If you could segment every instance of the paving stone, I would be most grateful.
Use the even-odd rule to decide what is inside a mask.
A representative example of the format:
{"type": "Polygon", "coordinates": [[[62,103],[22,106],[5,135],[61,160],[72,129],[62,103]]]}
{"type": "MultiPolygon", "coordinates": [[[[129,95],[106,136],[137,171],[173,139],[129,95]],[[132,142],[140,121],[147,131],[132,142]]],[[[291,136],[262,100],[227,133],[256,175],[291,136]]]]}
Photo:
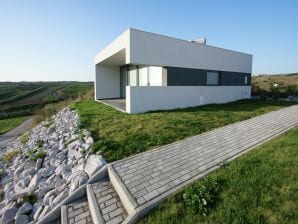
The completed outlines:
{"type": "Polygon", "coordinates": [[[260,116],[223,127],[167,145],[163,146],[156,150],[149,151],[145,153],[118,161],[113,164],[114,169],[125,186],[135,200],[138,205],[142,205],[156,197],[172,189],[172,188],[181,186],[185,182],[216,166],[240,153],[250,149],[256,145],[282,132],[286,129],[293,126],[298,125],[298,105],[296,105],[273,112],[268,113],[260,116]]]}

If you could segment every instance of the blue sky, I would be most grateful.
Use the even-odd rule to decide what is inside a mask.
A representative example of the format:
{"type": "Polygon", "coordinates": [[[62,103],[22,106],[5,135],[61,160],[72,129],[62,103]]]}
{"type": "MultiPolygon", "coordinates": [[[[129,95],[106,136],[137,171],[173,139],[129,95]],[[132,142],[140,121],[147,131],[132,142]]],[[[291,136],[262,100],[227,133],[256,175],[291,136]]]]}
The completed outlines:
{"type": "Polygon", "coordinates": [[[93,59],[97,52],[129,27],[185,39],[194,39],[200,37],[207,37],[207,44],[253,54],[253,74],[267,73],[285,73],[298,72],[298,1],[277,1],[253,0],[245,1],[217,0],[189,1],[157,0],[94,1],[70,0],[18,0],[0,0],[0,81],[75,80],[84,81],[93,80],[93,59]]]}

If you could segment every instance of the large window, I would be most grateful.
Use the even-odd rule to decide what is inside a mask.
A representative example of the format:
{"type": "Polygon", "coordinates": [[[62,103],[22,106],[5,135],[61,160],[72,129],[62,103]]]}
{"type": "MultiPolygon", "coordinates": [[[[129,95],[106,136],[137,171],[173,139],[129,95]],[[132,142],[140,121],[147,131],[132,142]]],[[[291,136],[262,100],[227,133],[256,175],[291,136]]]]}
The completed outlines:
{"type": "Polygon", "coordinates": [[[142,86],[147,86],[149,81],[148,78],[148,67],[144,66],[139,66],[139,85],[142,86]]]}
{"type": "Polygon", "coordinates": [[[208,71],[207,74],[207,85],[218,85],[219,83],[219,72],[212,71],[208,71]]]}
{"type": "Polygon", "coordinates": [[[129,86],[137,86],[138,84],[137,70],[137,66],[133,65],[130,65],[132,66],[129,66],[128,72],[129,76],[128,83],[129,86]]]}

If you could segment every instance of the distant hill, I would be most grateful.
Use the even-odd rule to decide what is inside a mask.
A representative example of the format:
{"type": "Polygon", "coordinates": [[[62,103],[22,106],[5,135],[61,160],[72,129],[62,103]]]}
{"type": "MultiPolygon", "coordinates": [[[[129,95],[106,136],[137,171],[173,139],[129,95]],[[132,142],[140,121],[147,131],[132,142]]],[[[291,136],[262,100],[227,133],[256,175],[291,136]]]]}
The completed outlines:
{"type": "Polygon", "coordinates": [[[292,73],[290,74],[282,74],[268,75],[264,75],[252,76],[252,87],[253,95],[260,95],[256,93],[259,92],[266,92],[268,93],[272,91],[272,88],[274,84],[278,84],[278,91],[285,94],[285,96],[288,95],[297,95],[298,93],[298,73],[292,73]]]}
{"type": "Polygon", "coordinates": [[[63,100],[71,98],[75,98],[85,93],[93,88],[93,82],[72,82],[66,81],[68,82],[0,82],[0,119],[11,117],[15,117],[33,114],[35,110],[36,110],[46,105],[46,104],[58,102],[63,100]]]}

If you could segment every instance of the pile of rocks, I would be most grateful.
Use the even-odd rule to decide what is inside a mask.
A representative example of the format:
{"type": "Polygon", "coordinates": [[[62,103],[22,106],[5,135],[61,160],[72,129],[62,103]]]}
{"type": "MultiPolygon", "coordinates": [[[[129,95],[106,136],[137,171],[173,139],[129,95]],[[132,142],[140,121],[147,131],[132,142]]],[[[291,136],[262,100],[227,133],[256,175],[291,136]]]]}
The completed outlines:
{"type": "Polygon", "coordinates": [[[50,119],[41,123],[25,135],[27,139],[25,144],[23,136],[13,141],[3,149],[0,155],[0,168],[2,172],[0,179],[0,223],[6,224],[14,222],[19,223],[25,223],[34,222],[42,217],[80,186],[86,183],[92,175],[106,164],[105,160],[99,155],[90,155],[90,149],[93,143],[92,135],[86,130],[79,130],[79,124],[80,120],[78,114],[68,108],[65,108],[50,119]],[[18,154],[10,161],[4,160],[5,155],[17,150],[18,154]]]}

